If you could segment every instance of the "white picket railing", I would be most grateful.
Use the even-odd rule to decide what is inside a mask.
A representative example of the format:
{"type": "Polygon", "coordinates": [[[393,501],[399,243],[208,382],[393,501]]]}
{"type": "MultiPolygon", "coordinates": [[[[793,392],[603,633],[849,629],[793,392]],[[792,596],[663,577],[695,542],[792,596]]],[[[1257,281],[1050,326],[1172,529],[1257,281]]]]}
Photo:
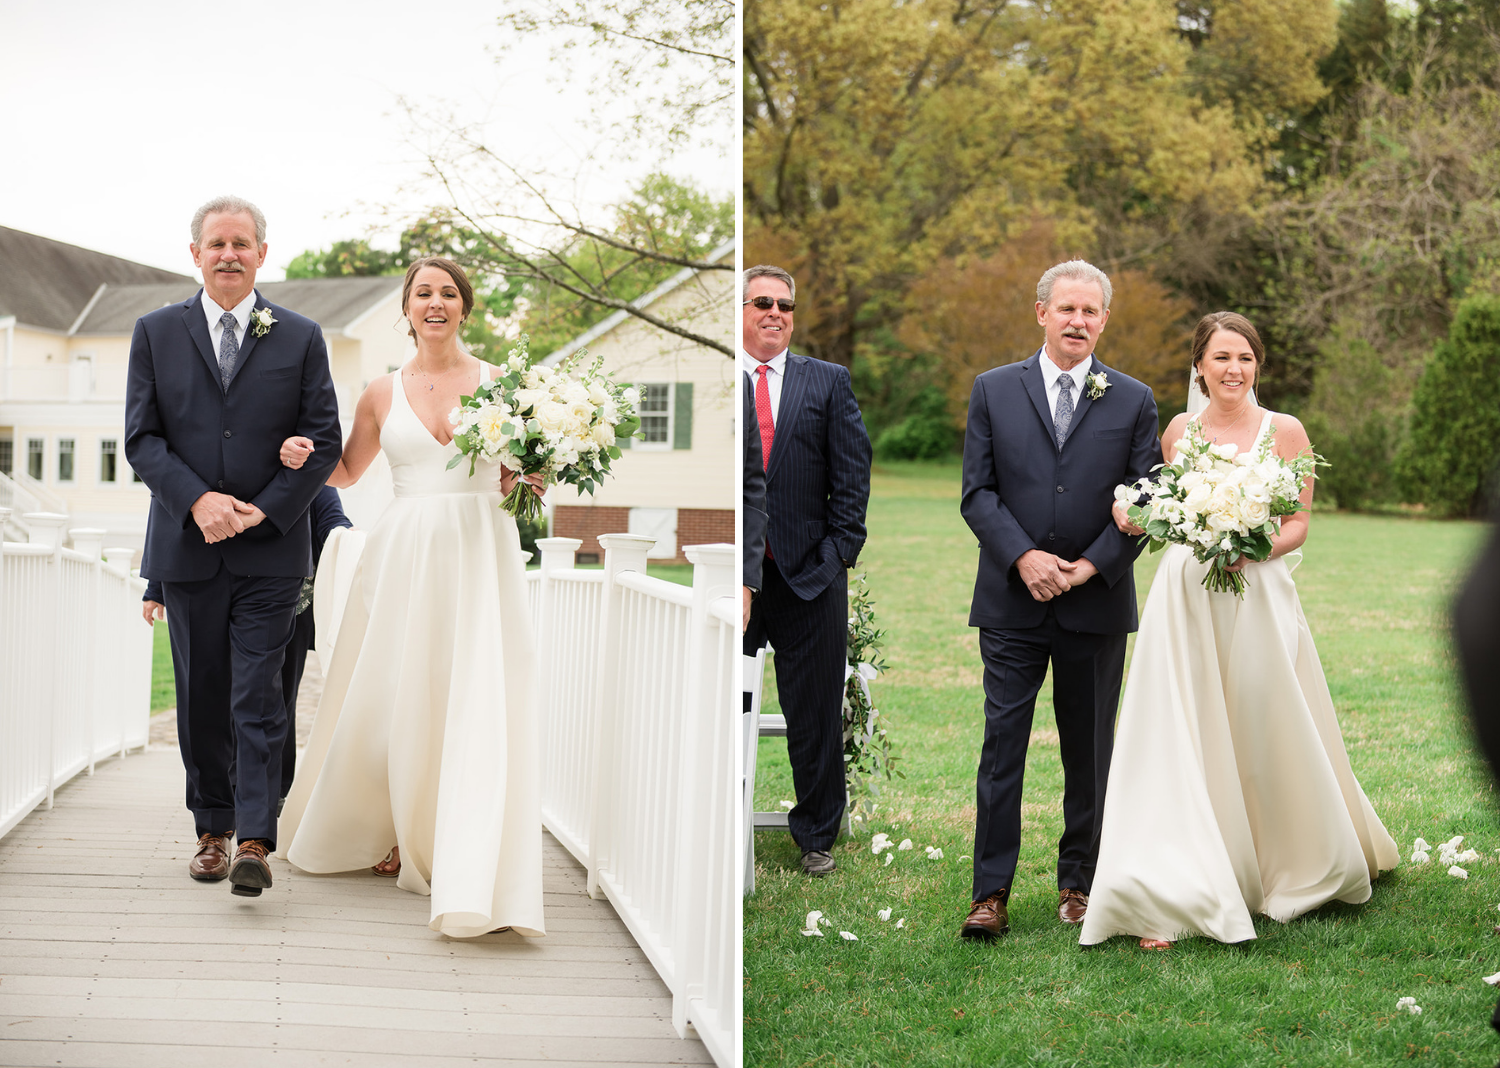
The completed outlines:
{"type": "Polygon", "coordinates": [[[736,837],[737,802],[736,737],[740,700],[734,669],[740,653],[733,545],[691,546],[683,551],[695,568],[691,589],[646,576],[646,553],[655,540],[631,534],[600,535],[606,558],[602,572],[573,570],[577,539],[540,540],[541,568],[528,574],[537,594],[532,603],[542,670],[543,822],[587,869],[590,896],[607,896],[674,996],[674,1025],[682,1036],[693,1027],[720,1066],[739,1063],[740,926],[736,837]]]}
{"type": "MultiPolygon", "coordinates": [[[[31,513],[22,517],[34,540],[27,543],[0,543],[0,837],[43,802],[50,807],[56,788],[101,759],[146,745],[149,733],[152,632],[141,621],[140,603],[146,583],[129,575],[130,549],[109,549],[100,556],[104,530],[70,530],[75,549],[62,548],[65,514],[31,513]]],[[[10,518],[8,509],[0,508],[0,530],[10,518]]]]}

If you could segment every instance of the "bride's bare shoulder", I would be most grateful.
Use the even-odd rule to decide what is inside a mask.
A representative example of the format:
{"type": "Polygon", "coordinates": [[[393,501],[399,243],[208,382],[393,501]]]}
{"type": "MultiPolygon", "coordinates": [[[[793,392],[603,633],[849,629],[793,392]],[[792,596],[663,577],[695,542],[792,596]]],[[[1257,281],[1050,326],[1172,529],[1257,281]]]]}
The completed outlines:
{"type": "Polygon", "coordinates": [[[1186,432],[1190,417],[1187,412],[1176,414],[1169,423],[1161,439],[1165,446],[1174,445],[1186,432]]]}
{"type": "Polygon", "coordinates": [[[378,426],[382,424],[389,411],[393,394],[393,385],[397,375],[385,374],[377,377],[366,386],[357,403],[356,418],[363,415],[373,418],[378,426]]]}
{"type": "Polygon", "coordinates": [[[1277,451],[1284,452],[1290,448],[1292,454],[1298,453],[1310,444],[1308,435],[1302,423],[1296,417],[1286,413],[1271,411],[1271,424],[1277,451]]]}

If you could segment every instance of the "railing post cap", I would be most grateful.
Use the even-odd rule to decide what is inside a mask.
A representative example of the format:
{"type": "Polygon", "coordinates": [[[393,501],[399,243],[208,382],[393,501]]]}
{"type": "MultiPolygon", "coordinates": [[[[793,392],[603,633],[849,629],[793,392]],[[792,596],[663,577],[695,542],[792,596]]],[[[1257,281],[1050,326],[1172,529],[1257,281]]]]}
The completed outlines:
{"type": "Polygon", "coordinates": [[[24,513],[23,517],[29,524],[46,528],[52,528],[60,530],[69,518],[68,514],[44,512],[24,513]]]}
{"type": "Polygon", "coordinates": [[[701,545],[685,546],[682,551],[690,563],[707,565],[732,566],[735,560],[736,546],[730,543],[711,543],[701,545]]]}
{"type": "Polygon", "coordinates": [[[581,547],[582,543],[580,539],[561,537],[549,537],[536,540],[536,544],[542,552],[562,550],[575,552],[581,547]]]}
{"type": "Polygon", "coordinates": [[[611,549],[629,549],[633,547],[648,549],[655,545],[656,539],[648,536],[624,533],[598,534],[598,540],[601,546],[607,551],[611,549]]]}
{"type": "Polygon", "coordinates": [[[103,550],[103,557],[108,564],[118,567],[128,574],[130,570],[130,563],[134,555],[134,550],[127,547],[111,547],[103,550]]]}

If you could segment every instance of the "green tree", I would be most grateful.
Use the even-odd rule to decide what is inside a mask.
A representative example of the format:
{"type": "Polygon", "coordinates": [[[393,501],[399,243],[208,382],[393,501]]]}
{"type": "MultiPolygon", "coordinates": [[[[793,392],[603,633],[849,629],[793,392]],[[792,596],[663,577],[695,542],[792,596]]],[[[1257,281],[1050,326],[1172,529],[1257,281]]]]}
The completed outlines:
{"type": "Polygon", "coordinates": [[[363,238],[335,242],[328,250],[306,250],[294,258],[285,270],[287,279],[328,278],[350,276],[376,276],[400,274],[404,272],[406,263],[400,252],[389,252],[371,247],[363,238]]]}
{"type": "Polygon", "coordinates": [[[1500,452],[1500,297],[1480,293],[1461,302],[1447,337],[1438,344],[1421,377],[1412,401],[1410,433],[1397,458],[1397,472],[1411,500],[1427,503],[1437,514],[1451,516],[1479,516],[1485,509],[1500,452]]]}
{"type": "Polygon", "coordinates": [[[1332,465],[1319,471],[1318,494],[1326,501],[1329,495],[1340,508],[1357,509],[1389,501],[1394,495],[1392,468],[1412,387],[1410,367],[1388,367],[1380,353],[1363,335],[1357,323],[1346,322],[1338,324],[1322,341],[1312,391],[1302,418],[1314,448],[1332,465]]]}

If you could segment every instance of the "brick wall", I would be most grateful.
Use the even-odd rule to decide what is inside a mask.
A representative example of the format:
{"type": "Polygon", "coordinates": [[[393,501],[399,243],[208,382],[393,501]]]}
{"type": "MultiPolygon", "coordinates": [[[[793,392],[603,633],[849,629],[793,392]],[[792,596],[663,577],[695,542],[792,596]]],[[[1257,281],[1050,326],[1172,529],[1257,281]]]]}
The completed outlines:
{"type": "MultiPolygon", "coordinates": [[[[602,563],[604,553],[597,540],[599,534],[629,532],[629,508],[619,507],[558,505],[554,511],[552,536],[577,538],[583,541],[578,554],[595,554],[602,563]]],[[[735,534],[734,511],[727,509],[681,509],[677,513],[677,541],[675,563],[688,563],[680,551],[683,545],[734,542],[735,534]]]]}
{"type": "Polygon", "coordinates": [[[678,509],[678,554],[683,563],[687,560],[681,556],[681,546],[714,543],[735,543],[735,519],[733,509],[678,509]]]}
{"type": "Polygon", "coordinates": [[[578,554],[595,554],[599,562],[603,562],[603,551],[596,538],[601,534],[629,532],[629,509],[625,507],[575,506],[560,505],[555,508],[551,532],[553,536],[581,539],[582,543],[578,554]]]}

